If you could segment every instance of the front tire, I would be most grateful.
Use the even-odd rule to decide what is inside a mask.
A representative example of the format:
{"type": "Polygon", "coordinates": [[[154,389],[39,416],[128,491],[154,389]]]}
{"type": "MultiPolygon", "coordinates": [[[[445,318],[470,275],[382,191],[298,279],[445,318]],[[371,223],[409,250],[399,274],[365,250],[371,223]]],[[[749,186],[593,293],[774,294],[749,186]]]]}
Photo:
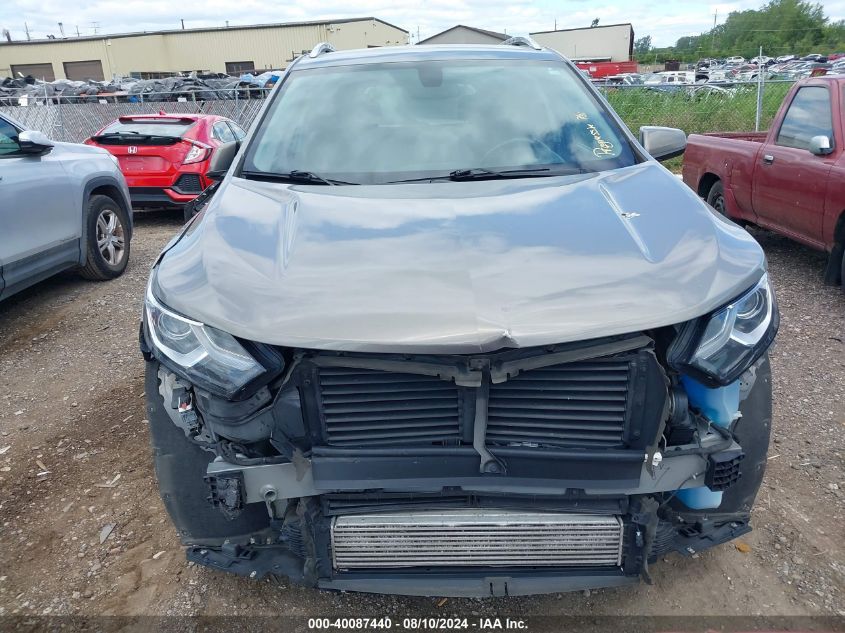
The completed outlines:
{"type": "Polygon", "coordinates": [[[724,188],[721,181],[716,181],[711,187],[707,196],[706,201],[716,212],[725,217],[729,217],[727,213],[724,194],[724,188]]]}
{"type": "Polygon", "coordinates": [[[130,251],[130,225],[127,212],[112,198],[104,195],[93,195],[88,202],[86,212],[86,262],[79,273],[87,279],[100,281],[116,278],[124,272],[128,263],[130,251]]]}

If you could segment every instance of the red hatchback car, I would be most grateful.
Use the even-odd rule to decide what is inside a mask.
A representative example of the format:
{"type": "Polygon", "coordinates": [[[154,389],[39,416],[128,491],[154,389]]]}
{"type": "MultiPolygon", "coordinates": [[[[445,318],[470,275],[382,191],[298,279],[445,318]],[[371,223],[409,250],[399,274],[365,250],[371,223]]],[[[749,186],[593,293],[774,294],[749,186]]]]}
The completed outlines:
{"type": "Polygon", "coordinates": [[[213,152],[221,145],[243,139],[247,133],[234,122],[224,117],[202,114],[160,114],[122,116],[85,141],[86,144],[102,147],[117,157],[122,172],[128,184],[133,208],[184,207],[212,182],[206,177],[213,152]]]}

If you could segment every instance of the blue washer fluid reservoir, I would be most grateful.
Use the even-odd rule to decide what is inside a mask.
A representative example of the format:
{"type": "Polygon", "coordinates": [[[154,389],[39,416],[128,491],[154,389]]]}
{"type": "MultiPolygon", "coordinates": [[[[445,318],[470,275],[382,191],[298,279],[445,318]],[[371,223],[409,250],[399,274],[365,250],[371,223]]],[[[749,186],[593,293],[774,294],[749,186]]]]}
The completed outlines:
{"type": "MultiPolygon", "coordinates": [[[[740,383],[739,379],[728,386],[717,388],[710,388],[686,376],[681,376],[681,382],[686,391],[690,405],[700,410],[714,424],[724,428],[730,427],[739,409],[740,383]]],[[[722,491],[715,492],[704,486],[694,488],[682,489],[677,492],[677,498],[691,509],[709,509],[716,508],[721,504],[722,491]]]]}

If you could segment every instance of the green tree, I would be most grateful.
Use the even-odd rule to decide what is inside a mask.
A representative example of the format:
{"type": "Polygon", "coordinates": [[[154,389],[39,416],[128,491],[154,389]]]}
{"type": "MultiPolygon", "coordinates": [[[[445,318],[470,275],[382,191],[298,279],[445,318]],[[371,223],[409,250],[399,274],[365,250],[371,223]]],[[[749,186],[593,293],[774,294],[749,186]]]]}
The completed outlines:
{"type": "Polygon", "coordinates": [[[805,54],[812,52],[828,53],[845,49],[845,21],[830,22],[821,4],[798,0],[771,0],[758,9],[731,12],[724,23],[700,35],[680,38],[673,47],[653,51],[659,57],[671,57],[670,52],[677,58],[687,61],[693,61],[700,57],[723,57],[738,55],[749,58],[757,55],[762,45],[764,54],[772,56],[792,53],[805,54]]]}
{"type": "Polygon", "coordinates": [[[634,43],[634,51],[635,55],[640,56],[648,54],[652,48],[652,37],[649,35],[636,39],[634,43]]]}

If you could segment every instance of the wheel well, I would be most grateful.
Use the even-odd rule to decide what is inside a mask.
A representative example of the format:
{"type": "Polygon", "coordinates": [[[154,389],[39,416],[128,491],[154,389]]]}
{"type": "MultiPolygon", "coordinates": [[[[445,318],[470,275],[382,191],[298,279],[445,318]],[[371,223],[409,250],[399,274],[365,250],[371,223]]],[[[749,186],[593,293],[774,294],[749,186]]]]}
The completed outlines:
{"type": "Polygon", "coordinates": [[[711,173],[706,173],[699,182],[697,194],[701,197],[706,199],[707,195],[714,184],[720,180],[719,176],[715,174],[711,173]]]}

